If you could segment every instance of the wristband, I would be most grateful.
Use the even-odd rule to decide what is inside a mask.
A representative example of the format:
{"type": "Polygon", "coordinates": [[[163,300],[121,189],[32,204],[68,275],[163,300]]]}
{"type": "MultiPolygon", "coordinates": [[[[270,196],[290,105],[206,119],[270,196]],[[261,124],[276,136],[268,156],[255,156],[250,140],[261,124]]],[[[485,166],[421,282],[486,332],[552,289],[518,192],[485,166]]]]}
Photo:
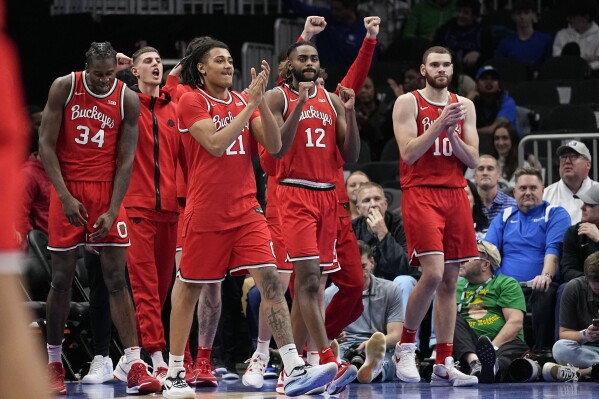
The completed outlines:
{"type": "Polygon", "coordinates": [[[584,329],[580,331],[581,335],[581,344],[586,344],[587,342],[587,340],[586,329],[584,329]]]}

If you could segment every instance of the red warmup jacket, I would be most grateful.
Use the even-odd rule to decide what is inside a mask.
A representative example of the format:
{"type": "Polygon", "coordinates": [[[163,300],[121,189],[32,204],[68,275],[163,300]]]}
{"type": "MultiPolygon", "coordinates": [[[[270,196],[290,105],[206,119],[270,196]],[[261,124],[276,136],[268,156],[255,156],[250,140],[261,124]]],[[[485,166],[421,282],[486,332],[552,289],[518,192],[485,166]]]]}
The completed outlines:
{"type": "Polygon", "coordinates": [[[17,230],[24,238],[31,229],[38,229],[48,234],[48,218],[50,198],[51,183],[45,171],[41,161],[37,156],[37,153],[33,153],[25,163],[21,172],[20,178],[20,182],[23,186],[23,197],[20,203],[20,209],[17,230]]]}
{"type": "Polygon", "coordinates": [[[176,104],[172,102],[169,94],[161,89],[159,97],[153,97],[137,92],[140,101],[139,136],[135,156],[130,185],[124,200],[124,207],[129,208],[140,208],[158,211],[178,213],[177,189],[176,176],[177,164],[181,163],[182,170],[186,170],[186,166],[183,148],[177,126],[176,104]]]}

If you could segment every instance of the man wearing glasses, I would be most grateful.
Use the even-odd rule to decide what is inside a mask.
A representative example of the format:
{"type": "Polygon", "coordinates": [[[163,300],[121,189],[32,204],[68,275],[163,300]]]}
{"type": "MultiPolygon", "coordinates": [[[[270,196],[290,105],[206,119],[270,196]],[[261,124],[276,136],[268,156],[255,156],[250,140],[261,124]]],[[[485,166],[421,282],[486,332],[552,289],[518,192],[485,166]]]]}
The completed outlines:
{"type": "Polygon", "coordinates": [[[547,187],[542,198],[552,205],[558,205],[564,207],[570,215],[572,225],[581,221],[581,207],[583,203],[580,199],[574,197],[574,195],[585,193],[590,187],[599,184],[588,177],[590,171],[592,158],[588,148],[584,143],[573,140],[564,145],[559,147],[556,152],[560,162],[559,167],[559,172],[561,180],[547,187]]]}

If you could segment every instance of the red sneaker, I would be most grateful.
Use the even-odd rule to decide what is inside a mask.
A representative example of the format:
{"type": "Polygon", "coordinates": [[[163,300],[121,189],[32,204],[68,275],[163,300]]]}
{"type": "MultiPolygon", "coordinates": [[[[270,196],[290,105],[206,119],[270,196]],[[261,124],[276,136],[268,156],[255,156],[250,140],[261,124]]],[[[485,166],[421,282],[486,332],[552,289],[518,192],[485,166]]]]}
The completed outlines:
{"type": "Polygon", "coordinates": [[[195,378],[195,385],[202,387],[217,387],[218,383],[216,378],[213,374],[209,359],[204,358],[196,359],[196,363],[194,368],[195,378]]]}
{"type": "Polygon", "coordinates": [[[195,385],[196,379],[196,377],[195,372],[193,367],[193,363],[190,363],[184,362],[185,376],[186,383],[190,386],[191,386],[195,385]]]}
{"type": "Polygon", "coordinates": [[[332,396],[341,392],[345,389],[347,385],[354,381],[358,373],[356,366],[344,362],[338,365],[338,371],[334,379],[330,383],[327,387],[327,393],[332,396]]]}
{"type": "Polygon", "coordinates": [[[64,383],[65,371],[62,362],[54,362],[48,364],[48,368],[50,383],[50,388],[52,393],[59,395],[66,395],[66,388],[64,383]]]}
{"type": "Polygon", "coordinates": [[[126,390],[127,394],[143,394],[158,393],[162,391],[162,386],[158,380],[149,374],[145,363],[139,361],[132,364],[130,370],[127,375],[127,381],[128,385],[126,390]]]}

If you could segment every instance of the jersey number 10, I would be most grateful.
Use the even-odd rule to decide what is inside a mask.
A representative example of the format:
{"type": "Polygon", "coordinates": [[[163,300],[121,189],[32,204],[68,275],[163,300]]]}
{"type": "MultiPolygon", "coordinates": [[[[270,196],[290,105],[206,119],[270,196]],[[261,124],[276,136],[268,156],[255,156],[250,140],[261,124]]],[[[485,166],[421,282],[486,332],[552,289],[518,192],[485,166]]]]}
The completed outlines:
{"type": "Polygon", "coordinates": [[[451,156],[452,154],[452,146],[447,137],[443,138],[442,143],[442,153],[440,146],[441,148],[439,137],[435,138],[434,149],[433,155],[436,156],[444,155],[445,156],[451,156]]]}

